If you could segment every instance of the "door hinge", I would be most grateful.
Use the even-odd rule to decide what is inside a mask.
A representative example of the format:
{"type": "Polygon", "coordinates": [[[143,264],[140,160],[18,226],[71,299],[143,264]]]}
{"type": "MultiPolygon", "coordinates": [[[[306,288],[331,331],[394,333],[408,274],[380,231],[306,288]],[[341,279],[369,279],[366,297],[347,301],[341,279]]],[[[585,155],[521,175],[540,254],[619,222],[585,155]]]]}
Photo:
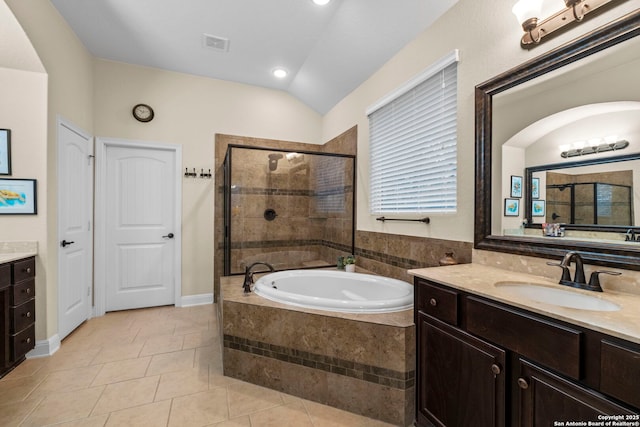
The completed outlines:
{"type": "Polygon", "coordinates": [[[93,155],[89,155],[87,156],[88,158],[88,165],[91,165],[91,160],[96,157],[93,155]]]}
{"type": "Polygon", "coordinates": [[[91,296],[91,287],[88,287],[88,291],[87,296],[91,296]]]}
{"type": "Polygon", "coordinates": [[[91,231],[91,221],[88,221],[88,227],[87,231],[91,231]]]}

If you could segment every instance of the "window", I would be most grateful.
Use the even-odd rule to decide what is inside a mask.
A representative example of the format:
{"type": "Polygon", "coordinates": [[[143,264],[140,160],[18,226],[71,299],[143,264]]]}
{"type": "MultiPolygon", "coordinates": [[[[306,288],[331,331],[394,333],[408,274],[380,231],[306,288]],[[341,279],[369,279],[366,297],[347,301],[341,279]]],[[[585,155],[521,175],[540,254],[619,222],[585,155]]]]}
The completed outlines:
{"type": "Polygon", "coordinates": [[[457,204],[457,70],[458,52],[454,51],[407,84],[368,109],[370,137],[370,182],[371,186],[370,213],[418,213],[455,212],[457,204]]]}

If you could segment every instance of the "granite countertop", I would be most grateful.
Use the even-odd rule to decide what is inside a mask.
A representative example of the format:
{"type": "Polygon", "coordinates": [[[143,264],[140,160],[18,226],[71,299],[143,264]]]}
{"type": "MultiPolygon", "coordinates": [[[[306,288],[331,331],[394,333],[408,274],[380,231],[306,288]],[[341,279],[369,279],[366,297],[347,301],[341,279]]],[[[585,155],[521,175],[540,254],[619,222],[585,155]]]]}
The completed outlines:
{"type": "Polygon", "coordinates": [[[560,284],[556,281],[539,276],[513,272],[494,267],[477,264],[463,264],[451,266],[417,269],[408,271],[411,275],[422,278],[435,281],[448,286],[504,303],[559,320],[578,325],[616,337],[640,344],[640,295],[615,292],[606,290],[602,293],[571,288],[560,284]],[[562,307],[535,301],[523,297],[515,296],[500,288],[495,286],[495,283],[504,281],[523,282],[532,283],[564,290],[580,293],[612,302],[622,307],[619,311],[595,311],[562,307]]]}
{"type": "Polygon", "coordinates": [[[14,261],[22,259],[31,257],[37,255],[37,253],[35,252],[16,252],[14,253],[0,253],[0,264],[14,261]]]}

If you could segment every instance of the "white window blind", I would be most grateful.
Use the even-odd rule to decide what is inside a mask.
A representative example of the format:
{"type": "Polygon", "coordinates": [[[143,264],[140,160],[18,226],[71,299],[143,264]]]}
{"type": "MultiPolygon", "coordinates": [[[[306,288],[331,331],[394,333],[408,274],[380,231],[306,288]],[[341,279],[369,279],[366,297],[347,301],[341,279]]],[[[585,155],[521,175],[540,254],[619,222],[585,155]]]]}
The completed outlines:
{"type": "Polygon", "coordinates": [[[371,111],[369,115],[370,145],[370,213],[418,213],[455,212],[457,204],[456,191],[457,165],[457,51],[454,60],[448,60],[436,70],[430,69],[427,77],[409,89],[403,88],[400,95],[371,111]]]}

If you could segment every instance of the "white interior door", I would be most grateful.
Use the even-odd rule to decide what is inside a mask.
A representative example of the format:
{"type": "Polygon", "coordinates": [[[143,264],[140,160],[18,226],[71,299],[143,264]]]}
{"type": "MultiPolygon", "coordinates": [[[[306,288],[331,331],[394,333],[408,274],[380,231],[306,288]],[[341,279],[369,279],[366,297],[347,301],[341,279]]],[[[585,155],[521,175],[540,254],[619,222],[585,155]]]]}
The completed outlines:
{"type": "Polygon", "coordinates": [[[91,316],[91,309],[93,246],[92,224],[93,214],[93,165],[92,161],[93,139],[63,120],[58,120],[57,130],[58,148],[58,234],[59,238],[58,261],[58,308],[59,336],[61,340],[91,316]]]}
{"type": "Polygon", "coordinates": [[[176,187],[176,150],[139,146],[107,145],[106,150],[106,161],[104,186],[105,240],[105,311],[109,311],[176,304],[176,260],[179,250],[176,237],[180,230],[176,217],[177,194],[176,187]]]}

